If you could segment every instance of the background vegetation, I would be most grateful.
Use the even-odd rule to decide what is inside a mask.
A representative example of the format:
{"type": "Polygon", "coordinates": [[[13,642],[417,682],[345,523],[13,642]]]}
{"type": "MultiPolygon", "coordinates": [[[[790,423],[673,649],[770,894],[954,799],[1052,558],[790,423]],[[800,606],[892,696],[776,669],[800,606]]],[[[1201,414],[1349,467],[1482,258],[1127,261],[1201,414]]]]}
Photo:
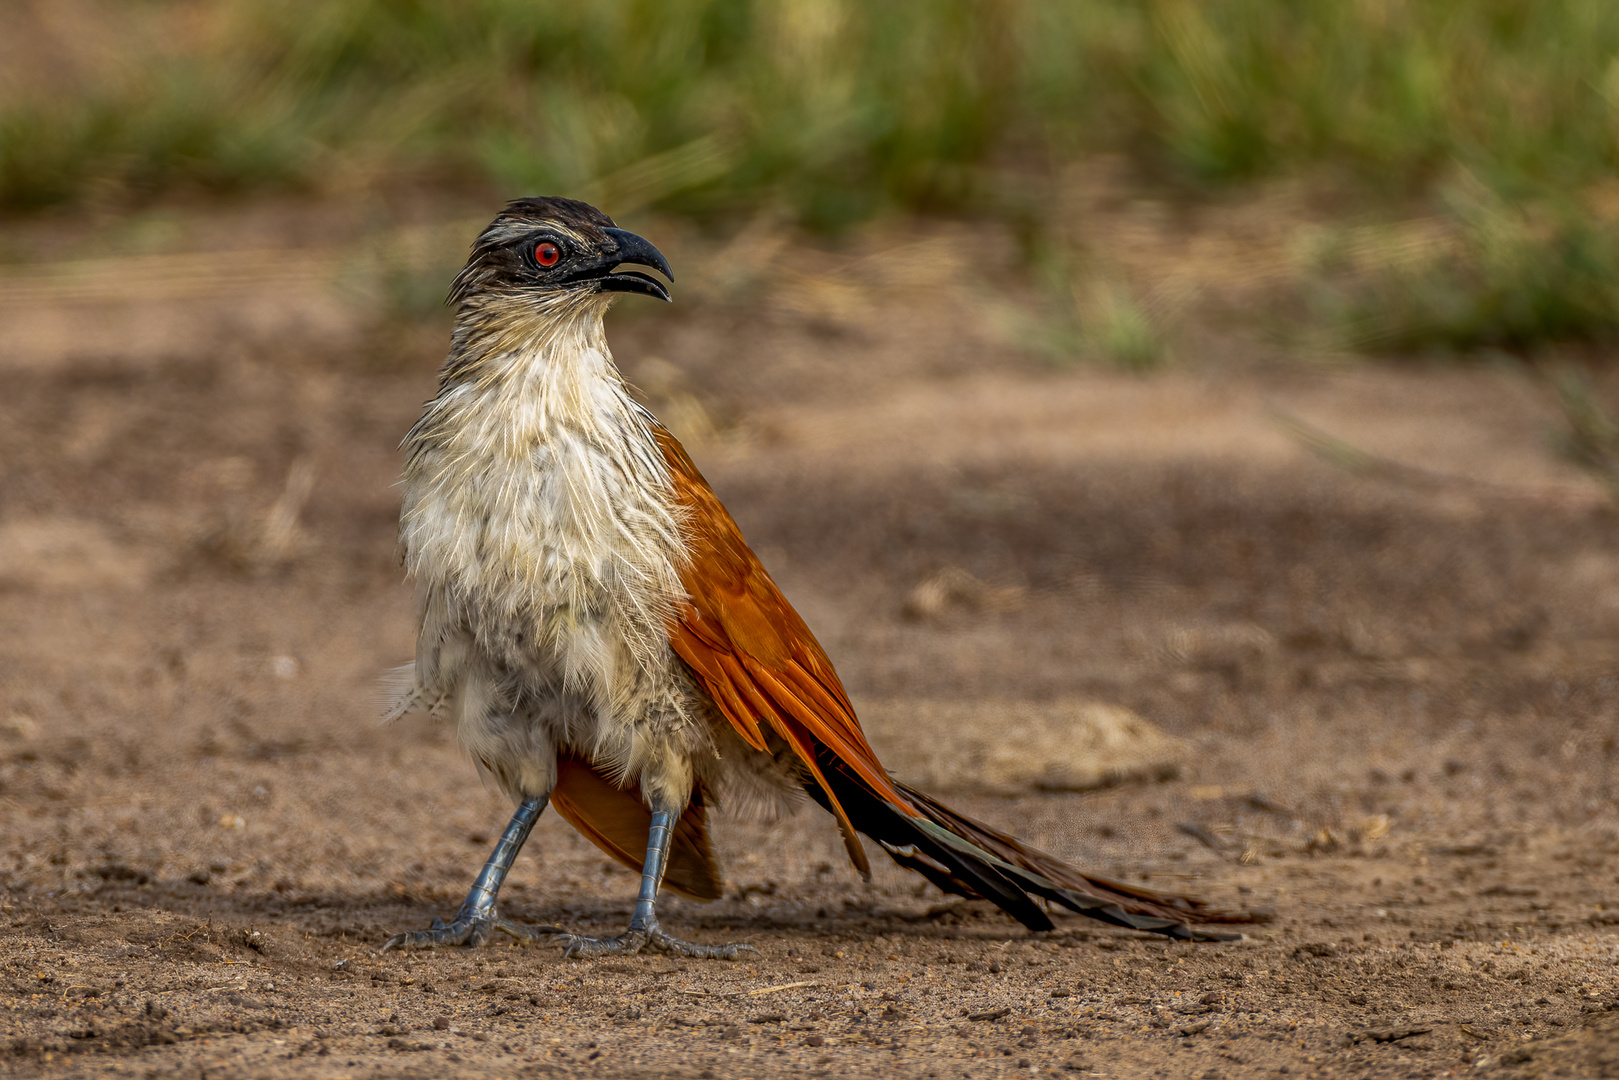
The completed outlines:
{"type": "Polygon", "coordinates": [[[1127,155],[1141,173],[1195,201],[1278,176],[1327,176],[1346,213],[1439,215],[1449,241],[1332,296],[1333,317],[1354,346],[1380,350],[1531,348],[1550,341],[1611,339],[1619,330],[1619,6],[1608,0],[1357,0],[1319,5],[1255,0],[942,0],[915,6],[844,0],[221,0],[150,3],[184,13],[185,34],[76,81],[12,97],[0,110],[0,209],[18,214],[100,198],[143,199],[184,192],[491,182],[506,191],[581,191],[624,211],[642,205],[706,220],[771,209],[813,229],[836,229],[894,210],[1037,218],[1064,166],[1101,152],[1127,155]]]}

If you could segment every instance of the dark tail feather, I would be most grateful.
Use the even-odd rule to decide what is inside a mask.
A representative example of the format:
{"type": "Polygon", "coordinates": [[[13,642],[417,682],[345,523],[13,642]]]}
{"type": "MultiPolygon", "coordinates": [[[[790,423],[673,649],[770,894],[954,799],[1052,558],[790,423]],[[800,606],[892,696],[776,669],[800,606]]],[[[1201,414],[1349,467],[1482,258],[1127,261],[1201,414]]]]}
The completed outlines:
{"type": "Polygon", "coordinates": [[[1078,913],[1116,925],[1194,941],[1240,940],[1241,935],[1195,929],[1188,922],[1250,922],[1249,916],[1218,910],[1195,898],[1163,893],[1086,874],[1077,868],[945,806],[928,795],[899,782],[895,785],[925,815],[926,823],[918,826],[922,831],[942,830],[952,837],[968,857],[977,856],[1028,891],[1078,913]]]}
{"type": "MultiPolygon", "coordinates": [[[[992,901],[1032,930],[1050,930],[1054,924],[1034,897],[1043,898],[1076,912],[1111,924],[1192,941],[1236,940],[1242,936],[1195,929],[1189,922],[1240,922],[1249,918],[1207,907],[1203,902],[1086,875],[1078,869],[942,805],[929,796],[901,783],[895,785],[923,815],[912,817],[879,797],[828,753],[821,762],[822,769],[854,826],[877,842],[900,865],[916,871],[946,892],[992,901]]],[[[826,807],[826,793],[814,782],[805,785],[810,796],[826,807]]]]}

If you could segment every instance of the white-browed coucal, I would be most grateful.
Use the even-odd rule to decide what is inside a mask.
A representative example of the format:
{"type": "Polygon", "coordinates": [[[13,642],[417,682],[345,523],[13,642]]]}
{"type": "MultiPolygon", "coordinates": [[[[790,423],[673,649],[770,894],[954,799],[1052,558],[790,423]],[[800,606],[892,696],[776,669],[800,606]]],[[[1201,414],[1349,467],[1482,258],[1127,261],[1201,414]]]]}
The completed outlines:
{"type": "Polygon", "coordinates": [[[804,792],[834,816],[854,866],[870,873],[860,833],[946,891],[990,899],[1033,930],[1053,926],[1043,900],[1114,924],[1184,938],[1220,938],[1189,923],[1221,918],[1197,901],[1096,878],[946,807],[889,776],[868,744],[832,663],[741,536],[738,527],[677,440],[632,396],[609,354],[602,318],[618,294],[633,293],[669,300],[667,286],[635,265],[673,275],[661,252],[587,204],[557,197],[513,201],[481,234],[450,292],[457,319],[438,391],[408,435],[399,541],[418,596],[419,640],[411,682],[394,710],[430,709],[450,717],[468,753],[519,807],[454,920],[392,937],[387,946],[480,943],[496,930],[520,937],[558,937],[573,957],[660,950],[696,957],[733,958],[749,946],[690,944],[666,934],[655,917],[660,887],[703,900],[719,897],[723,880],[708,837],[709,810],[725,797],[804,792]],[[548,804],[606,853],[643,876],[627,932],[600,940],[513,923],[495,907],[498,889],[534,822],[548,804]]]}

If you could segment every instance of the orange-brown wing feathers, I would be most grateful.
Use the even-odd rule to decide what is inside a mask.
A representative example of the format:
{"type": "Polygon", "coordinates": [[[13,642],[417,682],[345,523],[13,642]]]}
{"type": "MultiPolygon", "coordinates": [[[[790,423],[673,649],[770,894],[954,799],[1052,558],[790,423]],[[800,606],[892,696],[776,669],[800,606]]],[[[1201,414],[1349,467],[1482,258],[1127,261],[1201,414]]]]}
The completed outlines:
{"type": "Polygon", "coordinates": [[[1108,923],[1193,940],[1218,940],[1231,936],[1192,929],[1186,920],[1221,921],[1239,917],[1214,910],[1198,901],[1094,877],[954,811],[923,794],[890,779],[867,742],[830,660],[743,540],[737,526],[672,434],[653,428],[670,470],[677,499],[685,513],[691,562],[683,580],[690,601],[669,627],[672,646],[742,738],[761,750],[790,746],[813,781],[805,785],[836,816],[853,863],[869,877],[868,864],[850,815],[901,865],[921,872],[941,888],[991,900],[1034,930],[1050,929],[1054,925],[1039,899],[1108,923]]]}
{"type": "Polygon", "coordinates": [[[908,816],[919,813],[892,783],[863,734],[853,709],[827,655],[743,539],[737,526],[677,440],[661,427],[653,429],[670,471],[677,500],[686,515],[690,561],[684,582],[690,601],[669,630],[673,647],[736,730],[755,748],[767,749],[766,726],[793,748],[827,795],[855,861],[865,873],[865,859],[848,818],[817,763],[816,744],[826,748],[879,796],[908,816]]]}

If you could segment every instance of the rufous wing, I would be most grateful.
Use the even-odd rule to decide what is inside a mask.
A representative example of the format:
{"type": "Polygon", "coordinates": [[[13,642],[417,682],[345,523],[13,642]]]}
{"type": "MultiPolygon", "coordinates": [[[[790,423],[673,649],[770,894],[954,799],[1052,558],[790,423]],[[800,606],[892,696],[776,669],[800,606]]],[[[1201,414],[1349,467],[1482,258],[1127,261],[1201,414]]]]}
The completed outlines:
{"type": "Polygon", "coordinates": [[[690,561],[683,580],[690,601],[670,627],[671,644],[725,717],[749,744],[762,751],[773,750],[772,742],[789,745],[824,792],[837,819],[852,860],[864,875],[870,869],[855,829],[817,760],[828,753],[885,801],[909,816],[918,813],[892,782],[863,734],[853,709],[827,655],[744,540],[737,525],[678,441],[663,427],[653,429],[669,469],[677,501],[685,514],[690,561]]]}
{"type": "Polygon", "coordinates": [[[1053,904],[1103,922],[1190,940],[1225,940],[1233,935],[1194,929],[1188,920],[1221,921],[1240,918],[1195,900],[1094,877],[890,779],[868,744],[829,659],[742,538],[735,523],[672,434],[655,428],[686,523],[691,560],[684,579],[689,601],[669,627],[672,645],[736,731],[760,751],[791,747],[814,782],[807,792],[836,815],[853,861],[865,875],[870,871],[852,820],[902,866],[918,871],[944,890],[989,899],[1036,931],[1053,928],[1044,904],[1053,904]]]}

